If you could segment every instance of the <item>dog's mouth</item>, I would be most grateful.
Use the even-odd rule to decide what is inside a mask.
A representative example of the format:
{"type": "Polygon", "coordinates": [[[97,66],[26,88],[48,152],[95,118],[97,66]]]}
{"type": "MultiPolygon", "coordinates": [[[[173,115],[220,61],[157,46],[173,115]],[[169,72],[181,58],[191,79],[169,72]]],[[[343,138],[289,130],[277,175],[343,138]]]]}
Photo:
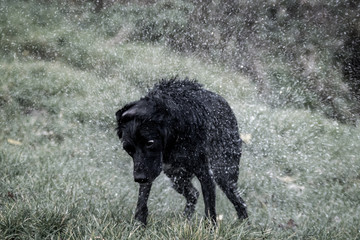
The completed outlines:
{"type": "Polygon", "coordinates": [[[149,181],[149,179],[141,179],[135,178],[134,181],[138,183],[148,183],[149,181]]]}
{"type": "Polygon", "coordinates": [[[151,180],[147,177],[146,176],[146,175],[142,173],[138,173],[134,174],[134,181],[138,183],[147,183],[151,180]]]}

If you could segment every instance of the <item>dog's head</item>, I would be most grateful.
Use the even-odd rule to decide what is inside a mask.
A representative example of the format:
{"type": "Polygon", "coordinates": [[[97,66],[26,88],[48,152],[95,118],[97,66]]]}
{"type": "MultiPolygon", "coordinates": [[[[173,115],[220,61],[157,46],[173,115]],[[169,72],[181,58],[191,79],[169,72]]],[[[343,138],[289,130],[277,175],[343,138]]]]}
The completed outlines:
{"type": "Polygon", "coordinates": [[[152,182],[160,173],[162,169],[162,159],[167,137],[167,132],[163,122],[163,113],[161,113],[155,103],[147,99],[142,99],[138,101],[128,104],[123,108],[117,111],[116,115],[118,126],[117,133],[123,144],[123,149],[132,157],[134,165],[134,169],[133,173],[135,182],[144,183],[152,182]]]}

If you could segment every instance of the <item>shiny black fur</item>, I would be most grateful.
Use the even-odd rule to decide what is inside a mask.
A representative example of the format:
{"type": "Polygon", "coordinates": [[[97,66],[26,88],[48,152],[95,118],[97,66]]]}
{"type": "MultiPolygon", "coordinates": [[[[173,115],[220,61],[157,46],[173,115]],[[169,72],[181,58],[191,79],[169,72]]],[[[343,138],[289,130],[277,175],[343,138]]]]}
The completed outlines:
{"type": "Polygon", "coordinates": [[[220,96],[205,89],[199,84],[194,81],[173,79],[160,81],[146,96],[135,102],[129,103],[116,113],[118,126],[117,131],[119,137],[122,141],[124,150],[133,158],[134,166],[134,180],[140,184],[139,195],[136,211],[135,218],[145,224],[148,213],[147,202],[153,180],[163,171],[171,179],[174,189],[186,198],[185,214],[188,218],[193,214],[199,194],[190,181],[195,176],[200,180],[205,206],[205,213],[215,224],[216,220],[215,203],[215,181],[224,192],[234,206],[240,219],[247,219],[246,205],[238,193],[237,185],[241,152],[241,141],[238,130],[237,122],[233,112],[227,102],[220,96]]]}

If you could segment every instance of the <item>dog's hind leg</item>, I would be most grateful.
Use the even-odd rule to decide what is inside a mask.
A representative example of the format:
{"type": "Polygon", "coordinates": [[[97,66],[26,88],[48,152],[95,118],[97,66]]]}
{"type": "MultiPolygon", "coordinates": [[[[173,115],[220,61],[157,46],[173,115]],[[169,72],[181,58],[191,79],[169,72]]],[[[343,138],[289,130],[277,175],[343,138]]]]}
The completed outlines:
{"type": "Polygon", "coordinates": [[[195,188],[191,182],[192,177],[191,174],[183,170],[181,170],[167,176],[172,180],[172,187],[179,193],[183,195],[186,199],[186,205],[184,211],[184,215],[189,219],[190,219],[194,212],[198,197],[199,197],[199,193],[197,189],[195,188]]]}
{"type": "Polygon", "coordinates": [[[200,170],[196,172],[196,175],[200,182],[202,190],[204,200],[205,208],[205,214],[208,219],[215,225],[216,225],[216,214],[215,203],[216,199],[215,188],[215,183],[212,177],[212,174],[210,170],[205,165],[205,167],[198,169],[200,170]]]}
{"type": "MultiPolygon", "coordinates": [[[[234,206],[237,212],[238,218],[242,220],[248,218],[248,215],[246,209],[246,205],[244,201],[240,196],[237,189],[237,183],[233,181],[229,181],[229,179],[222,177],[216,177],[215,180],[220,188],[225,193],[227,197],[231,202],[234,206]]],[[[234,178],[237,179],[237,178],[238,177],[234,178]]]]}

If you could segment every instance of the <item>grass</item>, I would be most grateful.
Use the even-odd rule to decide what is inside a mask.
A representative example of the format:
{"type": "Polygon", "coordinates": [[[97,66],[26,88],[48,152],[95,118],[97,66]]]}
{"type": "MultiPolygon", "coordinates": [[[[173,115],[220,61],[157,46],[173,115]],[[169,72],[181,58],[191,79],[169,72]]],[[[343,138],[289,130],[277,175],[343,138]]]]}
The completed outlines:
{"type": "MultiPolygon", "coordinates": [[[[1,35],[0,92],[0,239],[265,239],[360,239],[360,128],[330,120],[319,113],[291,108],[284,109],[272,108],[258,100],[255,87],[247,78],[222,66],[205,63],[194,56],[186,56],[176,53],[162,46],[129,41],[115,43],[114,27],[96,30],[96,15],[72,5],[67,8],[30,1],[20,3],[6,2],[7,12],[2,11],[0,24],[8,33],[1,35]],[[195,218],[190,223],[180,215],[186,201],[170,187],[169,181],[162,175],[155,181],[149,201],[150,217],[146,230],[133,220],[138,186],[132,181],[132,162],[122,149],[115,132],[115,111],[127,102],[137,99],[159,78],[175,76],[196,78],[208,88],[221,94],[229,101],[237,116],[241,133],[247,138],[241,163],[239,183],[242,195],[247,203],[250,217],[249,224],[239,223],[235,220],[236,214],[231,204],[219,190],[217,196],[217,213],[223,217],[216,229],[209,227],[203,217],[204,206],[200,198],[195,218]]],[[[125,26],[126,22],[120,18],[116,20],[125,26]]]]}

